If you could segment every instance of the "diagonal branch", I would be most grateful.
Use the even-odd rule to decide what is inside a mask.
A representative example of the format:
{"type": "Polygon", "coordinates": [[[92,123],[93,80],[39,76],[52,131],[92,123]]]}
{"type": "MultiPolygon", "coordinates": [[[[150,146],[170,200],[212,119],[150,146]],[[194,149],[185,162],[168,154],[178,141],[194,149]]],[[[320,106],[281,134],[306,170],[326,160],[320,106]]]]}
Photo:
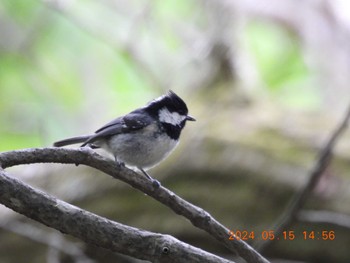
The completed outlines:
{"type": "Polygon", "coordinates": [[[138,258],[152,261],[153,262],[175,262],[199,262],[226,263],[233,262],[224,259],[182,242],[168,235],[157,234],[127,226],[111,221],[64,202],[49,195],[33,188],[8,175],[4,170],[0,169],[0,202],[17,212],[53,228],[76,237],[88,243],[138,258]]]}
{"type": "Polygon", "coordinates": [[[314,223],[323,224],[329,224],[347,229],[349,232],[350,228],[350,216],[346,214],[339,213],[331,211],[327,211],[323,210],[322,211],[310,210],[303,210],[298,213],[298,220],[301,221],[314,223]]]}
{"type": "MultiPolygon", "coordinates": [[[[342,120],[331,135],[329,139],[325,145],[320,152],[313,168],[310,173],[309,179],[308,180],[304,187],[299,190],[289,204],[282,215],[277,221],[275,225],[270,229],[274,229],[274,233],[276,237],[280,236],[284,230],[289,229],[292,224],[296,221],[299,211],[303,208],[307,200],[311,194],[325,170],[328,166],[332,158],[333,154],[333,150],[335,146],[337,141],[341,135],[347,128],[350,117],[350,105],[345,115],[342,120]]],[[[258,251],[264,251],[274,240],[267,240],[257,243],[256,247],[258,251]]]]}
{"type": "Polygon", "coordinates": [[[242,240],[229,240],[229,230],[221,224],[206,211],[198,207],[193,205],[162,186],[156,189],[153,187],[151,182],[144,177],[125,167],[119,167],[111,160],[100,155],[88,148],[73,149],[63,148],[42,148],[40,149],[31,149],[1,153],[0,156],[0,164],[4,169],[8,167],[22,164],[41,163],[64,163],[83,164],[97,169],[113,177],[121,180],[152,197],[170,208],[176,213],[185,217],[190,220],[193,225],[205,231],[227,247],[229,249],[247,261],[252,263],[269,262],[242,240]]]}

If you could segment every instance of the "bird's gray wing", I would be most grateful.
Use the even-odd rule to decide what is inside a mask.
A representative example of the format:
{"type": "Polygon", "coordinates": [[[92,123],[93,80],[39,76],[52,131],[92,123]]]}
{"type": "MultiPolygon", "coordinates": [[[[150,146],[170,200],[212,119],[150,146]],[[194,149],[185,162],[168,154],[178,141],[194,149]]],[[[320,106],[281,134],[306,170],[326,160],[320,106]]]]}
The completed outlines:
{"type": "Polygon", "coordinates": [[[152,117],[139,110],[136,110],[122,117],[117,118],[108,123],[96,131],[94,135],[89,138],[82,146],[84,146],[97,140],[103,138],[122,133],[126,133],[137,130],[141,129],[149,125],[154,121],[152,117]]]}

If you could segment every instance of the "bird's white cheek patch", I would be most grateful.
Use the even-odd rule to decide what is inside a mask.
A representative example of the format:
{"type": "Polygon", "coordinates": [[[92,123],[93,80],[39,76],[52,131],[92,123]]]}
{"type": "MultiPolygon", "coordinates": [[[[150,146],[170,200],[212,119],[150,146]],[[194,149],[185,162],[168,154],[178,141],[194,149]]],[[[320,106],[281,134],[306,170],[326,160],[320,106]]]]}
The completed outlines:
{"type": "Polygon", "coordinates": [[[180,114],[176,112],[169,112],[167,108],[162,108],[159,112],[159,120],[162,122],[168,123],[174,125],[179,125],[182,121],[186,119],[186,116],[180,114]]]}

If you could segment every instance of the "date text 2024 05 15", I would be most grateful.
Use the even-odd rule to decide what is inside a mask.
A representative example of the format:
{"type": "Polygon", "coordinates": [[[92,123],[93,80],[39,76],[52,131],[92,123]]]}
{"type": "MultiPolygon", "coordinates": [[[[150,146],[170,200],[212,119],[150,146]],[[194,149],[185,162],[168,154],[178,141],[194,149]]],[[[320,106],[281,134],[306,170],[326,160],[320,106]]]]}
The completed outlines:
{"type": "Polygon", "coordinates": [[[300,238],[304,240],[335,240],[335,230],[328,230],[316,231],[314,230],[297,232],[293,230],[283,231],[280,236],[276,236],[273,230],[266,230],[259,232],[255,231],[239,230],[230,230],[228,234],[229,234],[229,240],[243,240],[245,241],[258,239],[263,240],[293,240],[297,238],[300,238]]]}

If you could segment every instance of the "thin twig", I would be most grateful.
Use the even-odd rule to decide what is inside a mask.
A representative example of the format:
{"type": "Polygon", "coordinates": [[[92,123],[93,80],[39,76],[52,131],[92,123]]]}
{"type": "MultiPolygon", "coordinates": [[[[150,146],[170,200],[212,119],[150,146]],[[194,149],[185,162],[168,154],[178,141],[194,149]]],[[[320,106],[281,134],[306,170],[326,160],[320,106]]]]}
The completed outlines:
{"type": "Polygon", "coordinates": [[[315,223],[329,224],[344,228],[350,230],[350,216],[345,214],[329,211],[319,211],[307,210],[303,210],[299,212],[297,219],[300,221],[315,223]]]}
{"type": "Polygon", "coordinates": [[[10,221],[6,222],[0,221],[0,228],[3,228],[5,230],[10,231],[16,234],[29,239],[36,242],[47,245],[56,251],[61,252],[70,256],[74,259],[74,262],[94,263],[95,261],[89,258],[85,255],[83,250],[75,243],[65,239],[58,233],[49,233],[37,227],[11,219],[10,221]]]}
{"type": "MultiPolygon", "coordinates": [[[[317,160],[316,160],[313,168],[310,173],[309,178],[307,182],[304,187],[299,190],[292,199],[282,215],[276,222],[274,226],[269,229],[274,229],[274,232],[276,239],[281,235],[284,230],[289,229],[292,224],[296,221],[298,213],[304,206],[307,200],[311,194],[325,170],[328,166],[332,158],[333,154],[333,150],[335,146],[337,141],[341,135],[347,128],[350,116],[350,105],[343,119],[336,128],[325,145],[319,153],[317,160]]],[[[256,247],[258,251],[262,252],[275,240],[267,240],[256,243],[256,247]]]]}

